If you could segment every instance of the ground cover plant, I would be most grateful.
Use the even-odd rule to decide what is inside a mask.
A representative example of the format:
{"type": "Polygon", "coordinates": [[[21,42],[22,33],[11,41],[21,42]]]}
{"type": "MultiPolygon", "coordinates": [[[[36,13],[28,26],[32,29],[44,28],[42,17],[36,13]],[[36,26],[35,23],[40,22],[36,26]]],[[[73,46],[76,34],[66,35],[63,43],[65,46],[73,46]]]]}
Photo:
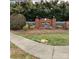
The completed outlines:
{"type": "Polygon", "coordinates": [[[26,53],[22,50],[12,43],[11,42],[11,46],[10,47],[11,49],[10,52],[11,50],[11,54],[10,58],[13,59],[39,59],[35,57],[27,53],[26,53]]]}
{"type": "Polygon", "coordinates": [[[16,34],[24,37],[37,42],[42,43],[41,40],[47,40],[47,44],[49,45],[60,46],[65,46],[69,44],[69,39],[68,35],[69,37],[68,33],[69,35],[68,30],[29,30],[27,31],[11,31],[16,34]]]}

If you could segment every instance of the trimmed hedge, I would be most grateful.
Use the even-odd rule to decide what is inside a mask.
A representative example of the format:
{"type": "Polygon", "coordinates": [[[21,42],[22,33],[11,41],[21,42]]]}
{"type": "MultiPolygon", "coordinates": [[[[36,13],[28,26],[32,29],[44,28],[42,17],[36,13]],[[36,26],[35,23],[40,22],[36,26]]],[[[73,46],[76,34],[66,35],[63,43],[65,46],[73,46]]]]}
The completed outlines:
{"type": "Polygon", "coordinates": [[[12,14],[10,17],[10,29],[15,30],[19,30],[23,28],[24,25],[25,27],[26,23],[26,18],[21,14],[12,14]]]}

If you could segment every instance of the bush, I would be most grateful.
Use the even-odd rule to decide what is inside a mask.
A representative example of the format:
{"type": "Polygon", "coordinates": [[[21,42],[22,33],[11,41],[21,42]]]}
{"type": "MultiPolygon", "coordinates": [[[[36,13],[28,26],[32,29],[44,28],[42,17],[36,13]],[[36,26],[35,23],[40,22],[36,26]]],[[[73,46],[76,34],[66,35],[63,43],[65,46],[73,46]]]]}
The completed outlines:
{"type": "Polygon", "coordinates": [[[64,28],[62,27],[64,26],[59,25],[55,28],[60,29],[64,28]]]}
{"type": "Polygon", "coordinates": [[[29,29],[28,26],[28,24],[24,26],[23,29],[25,31],[29,29]]]}
{"type": "Polygon", "coordinates": [[[26,23],[26,18],[21,14],[12,14],[10,18],[10,28],[14,30],[18,30],[23,28],[24,25],[25,27],[26,23]]]}
{"type": "Polygon", "coordinates": [[[30,28],[30,29],[34,29],[35,27],[35,25],[31,25],[30,28]]]}

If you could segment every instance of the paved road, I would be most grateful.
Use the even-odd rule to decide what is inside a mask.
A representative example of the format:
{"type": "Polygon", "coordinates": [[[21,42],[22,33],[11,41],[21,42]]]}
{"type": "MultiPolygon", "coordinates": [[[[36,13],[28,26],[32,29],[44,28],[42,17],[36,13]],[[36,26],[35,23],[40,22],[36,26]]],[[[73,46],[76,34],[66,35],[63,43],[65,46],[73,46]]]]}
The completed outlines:
{"type": "Polygon", "coordinates": [[[27,39],[21,36],[16,35],[12,33],[11,34],[11,42],[13,43],[20,48],[26,52],[37,57],[41,59],[68,59],[68,53],[69,55],[68,50],[68,46],[52,46],[44,44],[38,43],[34,41],[27,39]]]}

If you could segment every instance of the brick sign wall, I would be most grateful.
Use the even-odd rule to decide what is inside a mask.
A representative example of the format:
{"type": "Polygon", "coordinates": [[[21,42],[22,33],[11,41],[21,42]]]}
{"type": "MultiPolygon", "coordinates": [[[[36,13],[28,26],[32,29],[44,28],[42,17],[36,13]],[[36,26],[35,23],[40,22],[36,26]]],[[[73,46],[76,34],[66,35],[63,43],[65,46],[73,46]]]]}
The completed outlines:
{"type": "MultiPolygon", "coordinates": [[[[35,26],[36,29],[45,29],[45,28],[42,23],[43,23],[47,24],[46,23],[50,26],[47,27],[52,27],[50,28],[55,29],[56,25],[56,19],[54,18],[50,19],[46,18],[40,18],[42,19],[36,18],[35,21],[36,25],[35,26]]],[[[45,26],[46,26],[46,25],[45,24],[45,26]]]]}

